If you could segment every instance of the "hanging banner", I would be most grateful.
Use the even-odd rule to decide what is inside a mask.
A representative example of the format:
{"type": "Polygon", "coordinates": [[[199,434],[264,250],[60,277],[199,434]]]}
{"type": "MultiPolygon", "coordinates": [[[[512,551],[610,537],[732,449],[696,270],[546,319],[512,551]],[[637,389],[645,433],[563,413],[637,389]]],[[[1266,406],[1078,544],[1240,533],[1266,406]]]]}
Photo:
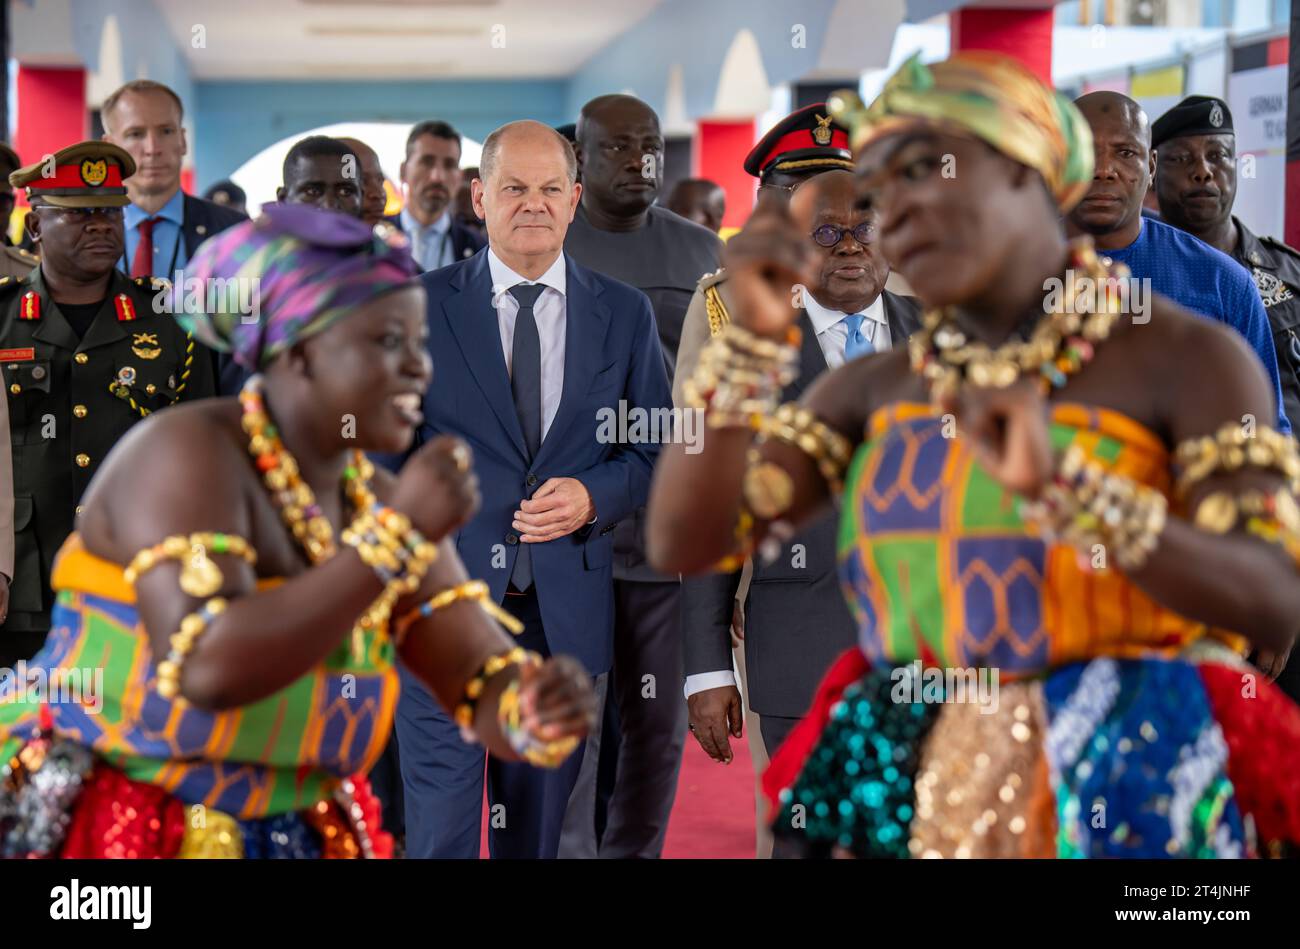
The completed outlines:
{"type": "Polygon", "coordinates": [[[1236,142],[1238,173],[1238,190],[1233,212],[1250,228],[1260,234],[1282,236],[1285,206],[1280,197],[1285,193],[1287,126],[1287,66],[1280,65],[1234,73],[1229,76],[1227,100],[1232,113],[1236,142]]]}

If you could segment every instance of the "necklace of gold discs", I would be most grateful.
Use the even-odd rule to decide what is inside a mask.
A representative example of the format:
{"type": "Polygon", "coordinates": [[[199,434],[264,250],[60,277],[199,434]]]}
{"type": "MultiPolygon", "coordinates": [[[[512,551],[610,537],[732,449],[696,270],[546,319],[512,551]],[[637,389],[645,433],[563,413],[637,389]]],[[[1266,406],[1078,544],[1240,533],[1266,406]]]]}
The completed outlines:
{"type": "Polygon", "coordinates": [[[1095,345],[1107,338],[1123,310],[1123,300],[1117,288],[1130,275],[1126,265],[1107,262],[1098,257],[1089,238],[1072,243],[1065,278],[1055,303],[1035,325],[1027,340],[1011,340],[994,348],[969,338],[958,322],[953,306],[927,310],[921,317],[922,327],[908,341],[911,367],[929,383],[932,398],[939,399],[955,393],[964,381],[979,387],[1007,388],[1024,375],[1035,374],[1044,392],[1064,386],[1069,376],[1079,371],[1095,355],[1095,345]]]}
{"type": "MultiPolygon", "coordinates": [[[[243,411],[241,424],[249,439],[249,450],[283,521],[314,566],[330,559],[336,552],[333,530],[309,485],[301,477],[296,461],[282,441],[266,410],[263,398],[261,375],[255,375],[246,383],[239,396],[243,411]]],[[[343,487],[353,510],[357,514],[370,510],[377,501],[369,484],[375,469],[362,452],[354,451],[352,462],[343,472],[343,487]]],[[[387,599],[381,596],[353,627],[351,639],[354,659],[359,663],[364,657],[364,634],[366,630],[378,630],[387,618],[388,610],[381,608],[387,599]]]]}

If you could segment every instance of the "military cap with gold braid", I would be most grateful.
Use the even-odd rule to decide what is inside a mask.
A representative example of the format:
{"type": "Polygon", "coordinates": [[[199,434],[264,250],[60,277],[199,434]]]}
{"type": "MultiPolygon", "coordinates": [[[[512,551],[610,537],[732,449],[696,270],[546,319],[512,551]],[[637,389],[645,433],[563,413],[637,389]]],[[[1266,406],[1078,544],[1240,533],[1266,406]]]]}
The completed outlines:
{"type": "Polygon", "coordinates": [[[743,168],[751,176],[762,178],[773,172],[794,173],[853,168],[847,128],[833,119],[823,103],[815,103],[792,113],[776,124],[753,148],[744,161],[743,168]]]}
{"type": "Polygon", "coordinates": [[[13,187],[25,187],[28,200],[33,206],[45,205],[68,208],[123,207],[130,203],[124,181],[135,173],[135,162],[125,150],[111,143],[100,141],[85,141],[59,150],[45,160],[22,167],[8,176],[13,187]]]}

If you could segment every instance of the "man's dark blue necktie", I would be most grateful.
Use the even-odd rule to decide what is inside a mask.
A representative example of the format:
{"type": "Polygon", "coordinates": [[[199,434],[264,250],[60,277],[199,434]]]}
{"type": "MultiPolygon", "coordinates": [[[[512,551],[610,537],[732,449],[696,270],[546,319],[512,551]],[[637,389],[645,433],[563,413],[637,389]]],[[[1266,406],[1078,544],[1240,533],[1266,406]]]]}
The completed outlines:
{"type": "MultiPolygon", "coordinates": [[[[542,441],[541,369],[540,338],[533,307],[546,287],[536,284],[518,284],[508,291],[520,305],[515,323],[512,351],[511,387],[515,406],[531,461],[536,457],[542,441]]],[[[533,584],[530,546],[521,542],[510,579],[518,590],[525,591],[533,584]]]]}

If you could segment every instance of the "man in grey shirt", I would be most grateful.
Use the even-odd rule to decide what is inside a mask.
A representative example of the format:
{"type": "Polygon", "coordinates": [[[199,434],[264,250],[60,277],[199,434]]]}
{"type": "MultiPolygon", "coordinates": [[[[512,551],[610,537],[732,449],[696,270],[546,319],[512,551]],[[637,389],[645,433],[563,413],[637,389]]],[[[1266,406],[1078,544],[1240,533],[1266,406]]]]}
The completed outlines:
{"type": "MultiPolygon", "coordinates": [[[[663,183],[664,143],[656,113],[642,101],[628,95],[605,95],[585,104],[576,127],[576,147],[584,190],[565,242],[565,252],[581,265],[642,290],[652,303],[669,378],[673,372],[684,317],[699,277],[719,267],[722,243],[714,233],[654,204],[663,183]]],[[[615,655],[610,687],[620,723],[616,774],[608,802],[605,831],[598,848],[600,857],[658,857],[662,850],[685,738],[685,709],[675,693],[683,675],[678,578],[653,572],[644,558],[644,511],[620,524],[614,533],[615,655]]],[[[614,744],[606,733],[601,750],[614,744]]],[[[580,829],[566,826],[566,837],[580,829]]]]}

